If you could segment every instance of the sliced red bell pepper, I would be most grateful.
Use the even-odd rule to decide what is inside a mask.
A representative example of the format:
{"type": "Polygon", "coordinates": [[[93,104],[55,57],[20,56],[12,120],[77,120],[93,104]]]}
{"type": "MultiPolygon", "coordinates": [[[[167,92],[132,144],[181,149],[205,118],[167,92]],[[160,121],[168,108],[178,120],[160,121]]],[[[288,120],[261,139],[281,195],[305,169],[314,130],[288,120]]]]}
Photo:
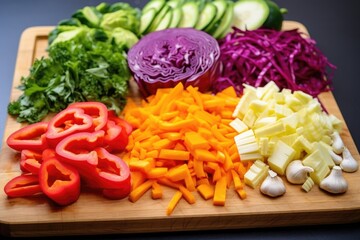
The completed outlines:
{"type": "Polygon", "coordinates": [[[97,169],[97,176],[94,176],[99,178],[99,182],[101,183],[101,187],[105,189],[117,189],[127,191],[129,190],[131,183],[131,179],[130,170],[128,166],[125,161],[124,161],[119,157],[115,155],[110,153],[104,148],[99,148],[95,149],[97,154],[98,158],[98,163],[96,167],[97,169]]]}
{"type": "Polygon", "coordinates": [[[11,148],[18,151],[24,150],[24,149],[36,151],[41,151],[47,148],[48,146],[45,134],[47,132],[48,124],[47,122],[39,122],[37,123],[31,124],[21,128],[18,130],[12,133],[7,139],[7,145],[11,148]]]}
{"type": "Polygon", "coordinates": [[[28,174],[24,174],[13,178],[4,186],[4,192],[10,197],[24,197],[31,196],[36,194],[41,193],[41,188],[39,184],[39,179],[37,175],[28,174]]]}
{"type": "Polygon", "coordinates": [[[90,133],[85,132],[77,133],[71,135],[63,139],[56,147],[55,151],[57,156],[60,160],[65,162],[77,168],[81,176],[85,178],[88,177],[91,179],[94,171],[94,166],[96,166],[98,162],[98,158],[97,154],[94,150],[95,148],[103,146],[105,132],[102,130],[90,133]]]}
{"type": "Polygon", "coordinates": [[[133,130],[133,129],[132,125],[125,120],[120,117],[117,116],[114,110],[109,110],[108,113],[109,116],[108,119],[115,122],[116,125],[123,127],[126,131],[129,136],[133,130]]]}
{"type": "Polygon", "coordinates": [[[41,155],[42,161],[47,161],[45,160],[51,159],[55,157],[56,157],[56,153],[54,149],[50,148],[47,149],[45,149],[42,153],[42,157],[41,155]]]}
{"type": "Polygon", "coordinates": [[[114,121],[110,120],[108,120],[108,121],[105,128],[105,133],[104,142],[107,146],[106,145],[107,150],[111,152],[114,151],[120,151],[124,150],[128,143],[129,135],[128,135],[123,127],[116,125],[114,121]]]}
{"type": "Polygon", "coordinates": [[[102,130],[105,126],[107,122],[108,118],[108,110],[105,104],[104,104],[100,102],[77,102],[69,105],[68,108],[79,108],[83,109],[85,114],[87,114],[91,116],[93,120],[93,129],[91,130],[95,131],[102,130]]]}
{"type": "Polygon", "coordinates": [[[26,150],[26,149],[21,151],[20,164],[20,169],[24,172],[32,173],[33,174],[37,175],[39,171],[42,161],[42,154],[38,152],[30,150],[26,150]]]}
{"type": "Polygon", "coordinates": [[[39,175],[39,181],[41,189],[45,195],[51,199],[58,204],[63,206],[68,205],[77,201],[80,195],[80,176],[76,168],[66,164],[59,161],[55,158],[53,158],[46,161],[41,165],[39,175]]]}
{"type": "Polygon", "coordinates": [[[74,108],[67,108],[55,115],[49,123],[47,132],[46,133],[46,137],[50,146],[51,147],[55,147],[60,141],[66,137],[75,133],[81,132],[92,131],[93,127],[93,120],[91,116],[85,113],[83,109],[72,107],[74,108]]]}
{"type": "Polygon", "coordinates": [[[108,198],[109,199],[117,200],[122,199],[126,197],[130,194],[131,190],[131,184],[125,184],[127,185],[120,189],[103,189],[102,193],[104,197],[108,198]]]}

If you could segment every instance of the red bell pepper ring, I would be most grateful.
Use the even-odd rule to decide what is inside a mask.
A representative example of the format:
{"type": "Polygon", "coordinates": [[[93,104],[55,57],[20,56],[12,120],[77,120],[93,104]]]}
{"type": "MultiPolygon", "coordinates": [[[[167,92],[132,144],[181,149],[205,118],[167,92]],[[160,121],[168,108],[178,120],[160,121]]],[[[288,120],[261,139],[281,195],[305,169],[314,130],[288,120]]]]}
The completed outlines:
{"type": "Polygon", "coordinates": [[[97,175],[93,176],[98,178],[102,188],[107,189],[114,189],[123,190],[124,194],[128,193],[131,186],[131,179],[130,170],[128,166],[125,161],[124,161],[119,157],[115,155],[110,153],[104,148],[98,148],[94,150],[97,152],[98,159],[98,163],[96,167],[96,171],[97,175]]]}
{"type": "Polygon", "coordinates": [[[105,132],[102,130],[90,133],[86,132],[76,133],[69,136],[65,138],[57,145],[55,149],[56,155],[60,161],[63,161],[77,168],[79,172],[82,177],[88,176],[93,174],[94,170],[94,166],[96,166],[98,162],[97,154],[94,149],[103,145],[105,132]]]}
{"type": "Polygon", "coordinates": [[[4,191],[7,195],[9,197],[26,197],[34,195],[42,192],[41,188],[39,184],[39,179],[37,175],[28,174],[24,174],[13,178],[4,186],[4,191]]]}
{"type": "Polygon", "coordinates": [[[132,125],[125,120],[117,116],[114,110],[109,110],[108,113],[109,116],[108,119],[115,122],[116,125],[123,127],[126,131],[129,136],[133,130],[133,129],[132,125]]]}
{"type": "Polygon", "coordinates": [[[60,141],[66,137],[75,133],[81,132],[92,131],[93,125],[93,120],[91,116],[85,113],[83,109],[77,108],[66,108],[54,116],[50,122],[49,121],[48,129],[46,133],[46,137],[50,146],[51,147],[55,147],[60,141]]]}
{"type": "Polygon", "coordinates": [[[131,184],[125,184],[127,185],[120,189],[103,189],[102,193],[104,197],[109,198],[107,199],[117,200],[122,199],[126,197],[130,194],[131,190],[131,184]]]}
{"type": "Polygon", "coordinates": [[[59,161],[55,158],[47,160],[41,165],[39,175],[39,181],[41,189],[45,195],[61,206],[69,205],[77,201],[80,195],[80,176],[76,168],[66,164],[59,161]]]}
{"type": "Polygon", "coordinates": [[[18,130],[12,133],[7,139],[7,145],[11,148],[18,151],[24,150],[24,149],[36,151],[41,151],[47,148],[48,144],[45,135],[46,131],[47,133],[48,123],[46,122],[40,122],[32,124],[31,124],[21,128],[18,130]]]}
{"type": "Polygon", "coordinates": [[[77,102],[69,105],[68,108],[80,108],[84,110],[84,113],[91,116],[93,120],[93,129],[91,130],[95,131],[102,130],[105,126],[107,122],[108,118],[108,110],[105,104],[104,104],[100,102],[77,102]]]}
{"type": "Polygon", "coordinates": [[[106,145],[107,150],[111,152],[114,151],[120,151],[124,150],[128,143],[129,136],[123,127],[116,125],[114,121],[110,120],[108,120],[108,121],[105,128],[105,133],[104,142],[107,146],[106,145]]]}
{"type": "Polygon", "coordinates": [[[20,169],[24,172],[31,173],[37,175],[39,171],[42,161],[43,161],[41,153],[30,150],[26,150],[26,149],[21,151],[20,164],[20,169]]]}

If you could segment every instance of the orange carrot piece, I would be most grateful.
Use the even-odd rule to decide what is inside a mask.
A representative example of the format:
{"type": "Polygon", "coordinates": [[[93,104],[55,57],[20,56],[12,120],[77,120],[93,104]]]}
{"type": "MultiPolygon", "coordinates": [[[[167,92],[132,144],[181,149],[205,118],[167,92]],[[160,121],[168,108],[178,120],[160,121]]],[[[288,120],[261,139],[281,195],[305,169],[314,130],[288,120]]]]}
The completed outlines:
{"type": "Polygon", "coordinates": [[[171,148],[173,144],[174,145],[175,145],[173,141],[170,140],[165,138],[166,139],[161,139],[153,143],[153,148],[156,149],[171,148]]]}
{"type": "Polygon", "coordinates": [[[129,200],[132,202],[136,202],[147,190],[149,190],[154,182],[154,180],[147,180],[139,186],[130,192],[129,196],[129,200]]]}
{"type": "Polygon", "coordinates": [[[169,159],[174,160],[181,160],[188,161],[190,158],[190,152],[186,151],[179,150],[165,149],[161,149],[159,153],[159,158],[169,159]]]}
{"type": "Polygon", "coordinates": [[[197,180],[196,185],[198,186],[202,184],[206,184],[210,185],[209,179],[206,177],[202,178],[201,178],[197,180]]]}
{"type": "Polygon", "coordinates": [[[215,187],[213,201],[213,205],[218,206],[224,206],[225,204],[227,188],[227,185],[226,176],[223,176],[216,182],[215,187]]]}
{"type": "Polygon", "coordinates": [[[154,181],[152,185],[152,189],[151,193],[152,199],[161,199],[163,195],[163,192],[161,187],[155,180],[155,183],[154,181]]]}
{"type": "Polygon", "coordinates": [[[247,194],[245,190],[243,189],[236,189],[236,191],[241,199],[246,199],[247,198],[247,194]]]}
{"type": "Polygon", "coordinates": [[[180,185],[179,189],[182,193],[185,200],[190,204],[194,204],[196,201],[195,197],[188,189],[181,185],[180,185]]]}
{"type": "Polygon", "coordinates": [[[185,181],[186,188],[190,191],[194,191],[196,189],[194,181],[188,168],[187,169],[186,174],[184,179],[185,181]]]}
{"type": "Polygon", "coordinates": [[[169,203],[166,210],[166,213],[168,216],[171,215],[173,211],[179,202],[182,197],[182,192],[178,190],[179,191],[176,191],[169,203]]]}
{"type": "Polygon", "coordinates": [[[234,186],[236,190],[238,189],[242,189],[243,187],[243,185],[239,176],[235,170],[233,168],[231,171],[232,177],[234,184],[234,186]]]}
{"type": "Polygon", "coordinates": [[[200,149],[204,149],[206,150],[210,148],[208,141],[199,134],[196,132],[186,132],[184,138],[184,142],[186,147],[191,150],[200,149]]]}
{"type": "Polygon", "coordinates": [[[199,161],[198,159],[194,159],[193,164],[194,162],[194,166],[193,166],[195,173],[198,178],[202,178],[206,177],[206,173],[204,171],[204,165],[203,161],[199,161]]]}
{"type": "Polygon", "coordinates": [[[129,167],[131,171],[140,171],[144,173],[146,173],[150,171],[153,167],[151,162],[150,161],[142,160],[135,160],[131,159],[129,163],[129,167]]]}
{"type": "Polygon", "coordinates": [[[146,153],[145,157],[158,158],[159,152],[158,150],[153,150],[146,152],[146,153]]]}
{"type": "Polygon", "coordinates": [[[196,149],[194,152],[194,156],[197,160],[207,162],[219,162],[219,161],[216,156],[211,152],[207,150],[203,149],[196,149]]]}
{"type": "Polygon", "coordinates": [[[155,167],[151,169],[147,172],[146,176],[150,179],[157,179],[161,177],[164,177],[166,174],[168,170],[168,168],[164,167],[155,167]]]}
{"type": "Polygon", "coordinates": [[[137,171],[131,171],[131,175],[132,189],[134,189],[141,185],[144,181],[145,183],[146,178],[145,174],[141,172],[137,171]]]}
{"type": "Polygon", "coordinates": [[[167,178],[174,182],[178,181],[183,180],[185,179],[187,174],[188,174],[188,169],[185,163],[181,165],[170,169],[169,170],[166,175],[167,178]]]}
{"type": "Polygon", "coordinates": [[[197,189],[200,195],[206,200],[211,199],[209,198],[213,198],[214,194],[214,186],[209,184],[204,183],[197,186],[197,189]]]}
{"type": "Polygon", "coordinates": [[[179,189],[181,185],[181,184],[174,182],[170,180],[165,177],[162,177],[157,180],[159,184],[163,184],[162,185],[170,187],[175,189],[179,189]]]}

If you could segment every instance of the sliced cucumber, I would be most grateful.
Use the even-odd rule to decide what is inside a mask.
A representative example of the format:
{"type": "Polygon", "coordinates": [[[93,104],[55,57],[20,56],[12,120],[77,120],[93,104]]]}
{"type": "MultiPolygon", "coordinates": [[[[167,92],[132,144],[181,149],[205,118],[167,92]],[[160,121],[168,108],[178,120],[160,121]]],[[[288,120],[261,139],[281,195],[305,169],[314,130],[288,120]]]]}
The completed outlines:
{"type": "Polygon", "coordinates": [[[197,3],[194,2],[196,1],[191,1],[183,4],[181,8],[182,8],[182,17],[178,27],[184,28],[189,27],[194,27],[196,24],[199,18],[199,8],[197,3]]]}
{"type": "Polygon", "coordinates": [[[174,9],[182,5],[184,1],[185,0],[170,0],[165,3],[174,9]]]}
{"type": "Polygon", "coordinates": [[[150,1],[143,7],[142,12],[143,14],[150,10],[150,9],[154,9],[158,11],[160,11],[165,4],[166,4],[166,0],[152,0],[150,1]]]}
{"type": "Polygon", "coordinates": [[[212,4],[217,8],[217,12],[215,17],[211,23],[204,29],[204,31],[210,34],[211,34],[216,31],[216,30],[222,19],[226,11],[227,7],[227,1],[223,0],[221,1],[213,1],[212,4]]]}
{"type": "Polygon", "coordinates": [[[142,34],[147,31],[153,21],[156,15],[157,11],[157,10],[153,8],[150,9],[141,15],[140,26],[140,33],[142,34]]]}
{"type": "Polygon", "coordinates": [[[269,8],[265,0],[238,0],[234,5],[234,19],[232,25],[240,29],[245,30],[254,30],[262,26],[265,22],[269,15],[269,8]]]}
{"type": "Polygon", "coordinates": [[[205,29],[213,20],[216,16],[217,11],[217,7],[213,4],[211,2],[207,2],[202,10],[200,14],[199,19],[196,25],[195,26],[196,29],[201,30],[205,29]]]}
{"type": "Polygon", "coordinates": [[[170,8],[164,16],[160,22],[156,27],[154,31],[157,31],[162,30],[168,28],[172,20],[173,12],[170,8]]]}
{"type": "Polygon", "coordinates": [[[227,5],[227,8],[225,13],[220,23],[215,31],[212,35],[214,38],[218,39],[224,37],[230,30],[232,26],[233,19],[234,13],[234,3],[229,1],[227,5]]]}
{"type": "Polygon", "coordinates": [[[146,33],[155,31],[155,30],[160,23],[163,19],[164,17],[167,13],[167,12],[171,10],[171,7],[165,4],[158,14],[155,17],[150,26],[146,32],[146,33]]]}
{"type": "Polygon", "coordinates": [[[169,28],[174,28],[178,26],[181,20],[182,16],[182,9],[179,7],[175,7],[177,8],[172,9],[172,17],[171,22],[169,26],[169,28]]]}

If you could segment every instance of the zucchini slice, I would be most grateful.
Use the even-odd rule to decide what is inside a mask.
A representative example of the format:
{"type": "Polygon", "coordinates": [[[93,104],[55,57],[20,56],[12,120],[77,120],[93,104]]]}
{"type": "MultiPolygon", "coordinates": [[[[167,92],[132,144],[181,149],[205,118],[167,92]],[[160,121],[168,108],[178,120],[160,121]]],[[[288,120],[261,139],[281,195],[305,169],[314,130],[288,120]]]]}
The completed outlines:
{"type": "Polygon", "coordinates": [[[217,8],[217,12],[216,15],[213,20],[204,30],[206,32],[212,35],[216,30],[220,23],[222,18],[223,18],[227,8],[227,1],[223,0],[222,1],[218,0],[220,1],[213,1],[212,4],[217,8]]]}
{"type": "Polygon", "coordinates": [[[190,27],[194,27],[198,21],[199,17],[199,9],[198,4],[194,1],[190,1],[192,2],[186,2],[186,3],[182,5],[182,16],[181,20],[179,24],[179,27],[183,28],[190,27]]]}
{"type": "Polygon", "coordinates": [[[199,19],[196,25],[195,26],[196,29],[201,30],[205,29],[214,19],[216,16],[217,11],[217,7],[213,4],[211,2],[207,2],[209,3],[206,3],[203,9],[200,14],[199,19]]]}
{"type": "Polygon", "coordinates": [[[150,1],[146,4],[142,10],[142,14],[143,14],[150,10],[151,9],[155,9],[158,13],[166,3],[166,1],[164,0],[152,0],[150,1]]]}
{"type": "Polygon", "coordinates": [[[152,8],[150,9],[141,15],[140,26],[140,33],[142,34],[146,32],[152,23],[156,15],[157,11],[156,9],[152,8]]]}
{"type": "Polygon", "coordinates": [[[227,5],[227,9],[219,25],[213,34],[213,37],[217,39],[224,37],[231,29],[234,15],[234,3],[229,1],[227,5]]]}
{"type": "Polygon", "coordinates": [[[182,9],[179,7],[175,7],[177,8],[172,9],[172,17],[171,22],[169,26],[169,28],[174,28],[178,26],[181,20],[182,16],[182,9]]]}
{"type": "Polygon", "coordinates": [[[265,0],[238,0],[234,5],[234,19],[232,25],[242,30],[254,30],[260,27],[264,24],[267,19],[269,15],[269,8],[265,0]]]}

